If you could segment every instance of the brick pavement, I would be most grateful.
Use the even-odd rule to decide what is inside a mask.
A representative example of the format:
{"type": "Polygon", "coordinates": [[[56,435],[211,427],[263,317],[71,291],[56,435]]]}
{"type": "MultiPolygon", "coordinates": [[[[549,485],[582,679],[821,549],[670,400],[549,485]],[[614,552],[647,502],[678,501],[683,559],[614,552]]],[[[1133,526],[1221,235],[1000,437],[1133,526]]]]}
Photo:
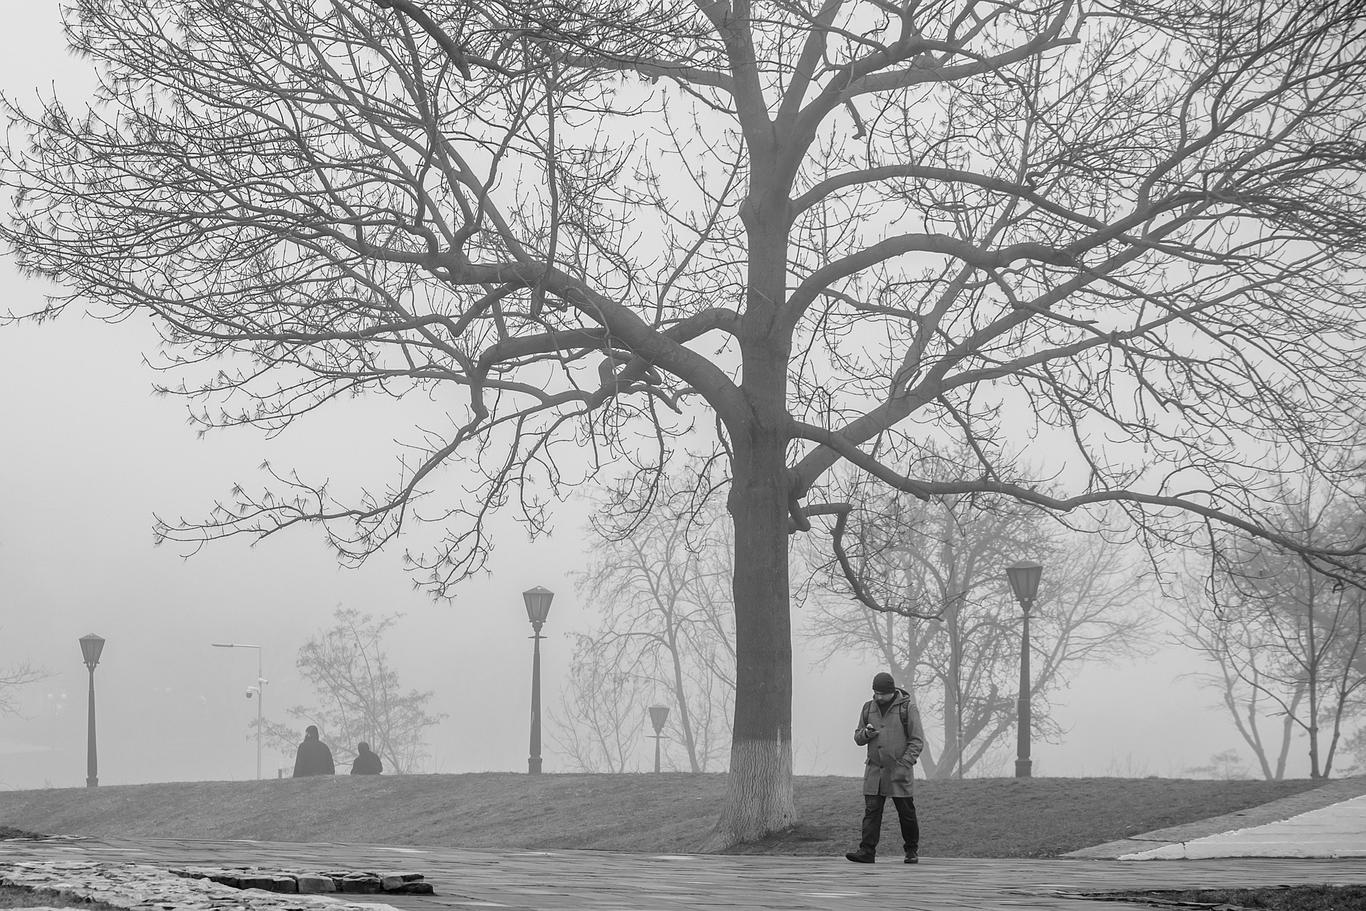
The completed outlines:
{"type": "Polygon", "coordinates": [[[377,896],[375,901],[407,911],[440,911],[483,908],[513,911],[671,911],[730,908],[795,911],[884,911],[891,907],[913,911],[960,911],[964,909],[1069,909],[1073,911],[1117,911],[1115,903],[1063,897],[1063,893],[1142,889],[1306,883],[1366,884],[1366,860],[1253,860],[1237,859],[1133,863],[1107,860],[1010,860],[925,858],[919,866],[904,866],[893,857],[872,866],[853,866],[841,858],[691,855],[634,855],[579,851],[495,851],[367,845],[307,844],[157,839],[98,839],[0,842],[0,864],[28,860],[122,861],[164,867],[186,865],[245,865],[294,869],[396,869],[420,871],[436,886],[438,896],[377,896]]]}

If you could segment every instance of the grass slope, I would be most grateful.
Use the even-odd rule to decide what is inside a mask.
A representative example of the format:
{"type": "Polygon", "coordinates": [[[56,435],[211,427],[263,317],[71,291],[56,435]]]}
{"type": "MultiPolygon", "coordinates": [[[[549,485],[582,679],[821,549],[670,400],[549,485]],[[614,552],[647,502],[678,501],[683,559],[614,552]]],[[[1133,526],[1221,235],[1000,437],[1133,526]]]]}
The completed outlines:
{"type": "MultiPolygon", "coordinates": [[[[478,774],[287,779],[256,782],[197,782],[0,792],[0,825],[52,834],[251,839],[538,849],[571,848],[660,853],[696,851],[705,840],[725,793],[725,775],[611,775],[482,773],[478,774]]],[[[916,800],[922,827],[922,855],[967,857],[1046,857],[1160,828],[1240,810],[1313,788],[1314,782],[1035,778],[916,782],[916,800]]],[[[860,777],[798,777],[795,789],[802,825],[736,851],[771,854],[838,854],[856,846],[862,809],[860,777]]],[[[895,853],[901,846],[890,801],[884,816],[884,844],[895,853]]]]}

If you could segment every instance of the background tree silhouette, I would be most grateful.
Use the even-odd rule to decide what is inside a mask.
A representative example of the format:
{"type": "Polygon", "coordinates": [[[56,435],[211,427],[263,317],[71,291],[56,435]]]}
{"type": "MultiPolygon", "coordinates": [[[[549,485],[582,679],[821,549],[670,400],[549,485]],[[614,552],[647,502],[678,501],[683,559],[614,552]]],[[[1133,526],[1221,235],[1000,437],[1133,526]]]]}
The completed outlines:
{"type": "Polygon", "coordinates": [[[26,661],[0,668],[0,715],[16,715],[20,713],[18,698],[20,688],[48,677],[50,673],[39,667],[35,667],[26,661]]]}
{"type": "MultiPolygon", "coordinates": [[[[839,568],[828,563],[812,580],[821,593],[807,599],[808,629],[824,647],[824,658],[855,653],[872,656],[910,692],[925,717],[928,742],[919,762],[928,777],[947,778],[993,770],[1016,726],[1022,614],[1005,582],[1004,567],[1027,558],[1046,566],[1031,629],[1032,721],[1035,737],[1057,738],[1062,732],[1049,716],[1049,700],[1085,662],[1108,661],[1142,652],[1144,618],[1158,592],[1141,581],[1134,548],[1095,531],[1072,530],[1040,510],[1009,500],[975,495],[937,498],[927,504],[886,489],[848,497],[863,504],[851,517],[848,553],[862,586],[890,609],[879,613],[854,600],[839,568]]],[[[970,453],[946,453],[942,466],[968,464],[970,453]]]]}
{"type": "Polygon", "coordinates": [[[645,733],[638,732],[652,702],[668,705],[667,742],[682,749],[682,769],[695,773],[723,768],[729,748],[729,726],[735,700],[734,606],[731,601],[732,539],[728,517],[685,476],[662,480],[654,504],[624,536],[594,521],[589,566],[578,578],[579,599],[599,614],[592,632],[577,636],[567,701],[569,728],[561,739],[567,745],[598,745],[584,756],[625,758],[625,743],[638,748],[645,733]]]}
{"type": "Polygon", "coordinates": [[[305,726],[315,723],[332,751],[338,767],[355,758],[358,743],[365,740],[384,762],[386,773],[403,774],[418,771],[425,754],[424,731],[445,718],[428,710],[433,692],[404,689],[383,648],[383,638],[399,616],[379,618],[353,609],[337,608],[332,626],[307,641],[299,650],[296,661],[297,670],[314,691],[314,703],[288,708],[293,724],[264,720],[264,733],[285,758],[292,758],[305,726]]]}
{"type": "MultiPolygon", "coordinates": [[[[1218,550],[1219,559],[1203,574],[1202,588],[1186,598],[1177,614],[1184,644],[1207,659],[1214,669],[1201,675],[1220,693],[1221,702],[1268,780],[1284,778],[1289,751],[1297,735],[1306,738],[1311,778],[1329,777],[1340,747],[1352,749],[1351,728],[1366,716],[1366,593],[1316,570],[1296,554],[1237,537],[1218,550]]],[[[1362,524],[1359,508],[1317,493],[1310,483],[1283,490],[1280,500],[1288,524],[1302,541],[1323,546],[1359,537],[1362,524]]]]}

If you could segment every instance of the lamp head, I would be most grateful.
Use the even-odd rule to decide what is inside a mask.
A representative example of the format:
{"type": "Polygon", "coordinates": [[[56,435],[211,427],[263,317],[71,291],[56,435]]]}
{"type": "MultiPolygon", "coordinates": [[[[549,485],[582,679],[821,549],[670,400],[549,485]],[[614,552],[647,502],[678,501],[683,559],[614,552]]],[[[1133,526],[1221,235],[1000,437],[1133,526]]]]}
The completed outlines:
{"type": "Polygon", "coordinates": [[[92,633],[82,637],[79,640],[84,662],[88,669],[93,670],[98,663],[106,640],[99,636],[92,633]]]}
{"type": "Polygon", "coordinates": [[[542,625],[546,621],[554,593],[542,587],[538,586],[523,593],[524,601],[529,619],[535,629],[539,630],[542,625]]]}
{"type": "Polygon", "coordinates": [[[1005,573],[1016,599],[1027,609],[1033,604],[1037,594],[1043,568],[1041,564],[1028,561],[1022,561],[1006,568],[1005,573]]]}

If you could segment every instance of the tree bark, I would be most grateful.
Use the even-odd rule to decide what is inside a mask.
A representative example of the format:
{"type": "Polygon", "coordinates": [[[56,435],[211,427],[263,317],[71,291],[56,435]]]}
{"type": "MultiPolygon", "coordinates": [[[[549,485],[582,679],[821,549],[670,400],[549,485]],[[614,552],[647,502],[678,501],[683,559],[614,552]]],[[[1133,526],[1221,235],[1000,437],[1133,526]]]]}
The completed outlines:
{"type": "Polygon", "coordinates": [[[741,390],[747,405],[746,420],[728,426],[732,445],[732,483],[728,503],[735,539],[732,589],[736,622],[736,700],[727,799],[713,834],[712,849],[754,839],[797,823],[792,778],[792,663],[788,536],[790,479],[786,460],[789,435],[786,395],[790,337],[778,320],[786,294],[787,240],[787,185],[780,180],[753,190],[742,214],[749,238],[746,311],[739,338],[743,370],[741,390]]]}
{"type": "Polygon", "coordinates": [[[1308,642],[1307,655],[1308,677],[1309,719],[1308,727],[1309,741],[1309,753],[1312,780],[1319,780],[1324,776],[1321,771],[1318,738],[1318,722],[1319,706],[1317,693],[1319,664],[1315,633],[1315,603],[1316,587],[1312,576],[1308,579],[1307,618],[1307,632],[1308,642]]]}
{"type": "Polygon", "coordinates": [[[792,685],[789,598],[785,444],[777,435],[755,427],[750,440],[736,447],[736,469],[730,500],[735,536],[735,567],[733,581],[737,653],[735,714],[726,802],[709,847],[714,850],[795,825],[796,814],[792,782],[791,704],[792,685]]]}
{"type": "Polygon", "coordinates": [[[962,656],[963,648],[959,626],[958,606],[956,601],[946,609],[945,628],[949,644],[949,655],[948,684],[945,688],[944,715],[945,748],[943,759],[951,764],[945,766],[943,778],[963,779],[964,755],[962,688],[962,656]]]}

